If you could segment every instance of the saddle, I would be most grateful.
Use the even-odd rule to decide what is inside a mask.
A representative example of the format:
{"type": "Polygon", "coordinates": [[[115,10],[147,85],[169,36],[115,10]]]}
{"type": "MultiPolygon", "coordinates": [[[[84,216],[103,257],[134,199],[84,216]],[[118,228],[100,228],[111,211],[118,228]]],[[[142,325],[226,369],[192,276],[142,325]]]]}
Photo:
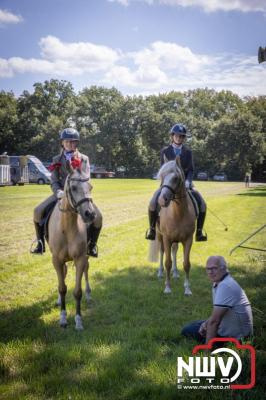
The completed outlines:
{"type": "Polygon", "coordinates": [[[48,225],[50,217],[58,200],[56,199],[46,207],[42,220],[40,222],[40,226],[44,228],[44,235],[47,242],[48,242],[49,237],[48,236],[48,225]]]}

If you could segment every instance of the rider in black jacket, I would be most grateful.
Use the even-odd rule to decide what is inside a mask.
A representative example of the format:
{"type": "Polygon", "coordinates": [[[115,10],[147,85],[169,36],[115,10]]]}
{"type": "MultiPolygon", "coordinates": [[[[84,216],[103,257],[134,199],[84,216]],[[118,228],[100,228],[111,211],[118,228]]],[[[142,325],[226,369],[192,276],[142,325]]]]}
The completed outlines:
{"type": "MultiPolygon", "coordinates": [[[[192,182],[194,169],[193,162],[192,151],[185,145],[183,143],[187,135],[185,126],[181,124],[176,124],[170,129],[171,139],[171,144],[163,148],[161,152],[161,165],[171,160],[175,160],[176,156],[179,156],[181,164],[185,177],[185,185],[187,189],[191,191],[198,204],[199,214],[197,220],[196,241],[206,241],[207,237],[202,232],[206,214],[206,204],[200,193],[193,188],[192,182]]],[[[153,240],[155,239],[155,231],[156,221],[158,217],[158,198],[162,189],[160,187],[154,194],[150,202],[149,209],[149,217],[150,227],[146,234],[146,239],[153,240]]]]}

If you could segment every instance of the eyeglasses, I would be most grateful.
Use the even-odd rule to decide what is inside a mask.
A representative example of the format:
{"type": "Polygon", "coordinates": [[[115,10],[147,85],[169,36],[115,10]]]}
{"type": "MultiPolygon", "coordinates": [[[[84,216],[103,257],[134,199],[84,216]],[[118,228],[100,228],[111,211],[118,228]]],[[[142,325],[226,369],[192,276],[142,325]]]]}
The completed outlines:
{"type": "Polygon", "coordinates": [[[216,272],[219,268],[219,267],[214,266],[216,267],[206,267],[206,272],[208,273],[212,272],[216,272]]]}

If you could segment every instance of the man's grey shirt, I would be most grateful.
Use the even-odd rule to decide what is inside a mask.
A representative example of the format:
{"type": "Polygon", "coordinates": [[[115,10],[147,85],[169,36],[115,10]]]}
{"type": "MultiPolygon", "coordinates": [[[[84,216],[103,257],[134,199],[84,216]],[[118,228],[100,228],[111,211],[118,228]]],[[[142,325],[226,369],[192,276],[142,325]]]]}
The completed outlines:
{"type": "Polygon", "coordinates": [[[228,273],[225,278],[216,285],[214,285],[212,290],[213,298],[213,305],[219,307],[225,307],[229,309],[224,315],[218,329],[218,333],[220,336],[227,337],[241,338],[253,334],[253,320],[251,306],[249,301],[244,291],[236,281],[228,273]]]}

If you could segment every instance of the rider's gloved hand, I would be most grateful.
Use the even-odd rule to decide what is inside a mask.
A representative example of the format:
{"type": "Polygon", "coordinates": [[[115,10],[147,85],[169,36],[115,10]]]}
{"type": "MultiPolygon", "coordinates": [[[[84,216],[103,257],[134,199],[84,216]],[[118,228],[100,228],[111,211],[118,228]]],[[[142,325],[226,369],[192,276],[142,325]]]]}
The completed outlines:
{"type": "Polygon", "coordinates": [[[191,188],[191,184],[189,180],[185,180],[185,186],[188,190],[189,189],[191,188]]]}
{"type": "Polygon", "coordinates": [[[57,191],[56,195],[58,199],[62,199],[62,198],[64,195],[64,191],[62,190],[57,190],[57,191]]]}

